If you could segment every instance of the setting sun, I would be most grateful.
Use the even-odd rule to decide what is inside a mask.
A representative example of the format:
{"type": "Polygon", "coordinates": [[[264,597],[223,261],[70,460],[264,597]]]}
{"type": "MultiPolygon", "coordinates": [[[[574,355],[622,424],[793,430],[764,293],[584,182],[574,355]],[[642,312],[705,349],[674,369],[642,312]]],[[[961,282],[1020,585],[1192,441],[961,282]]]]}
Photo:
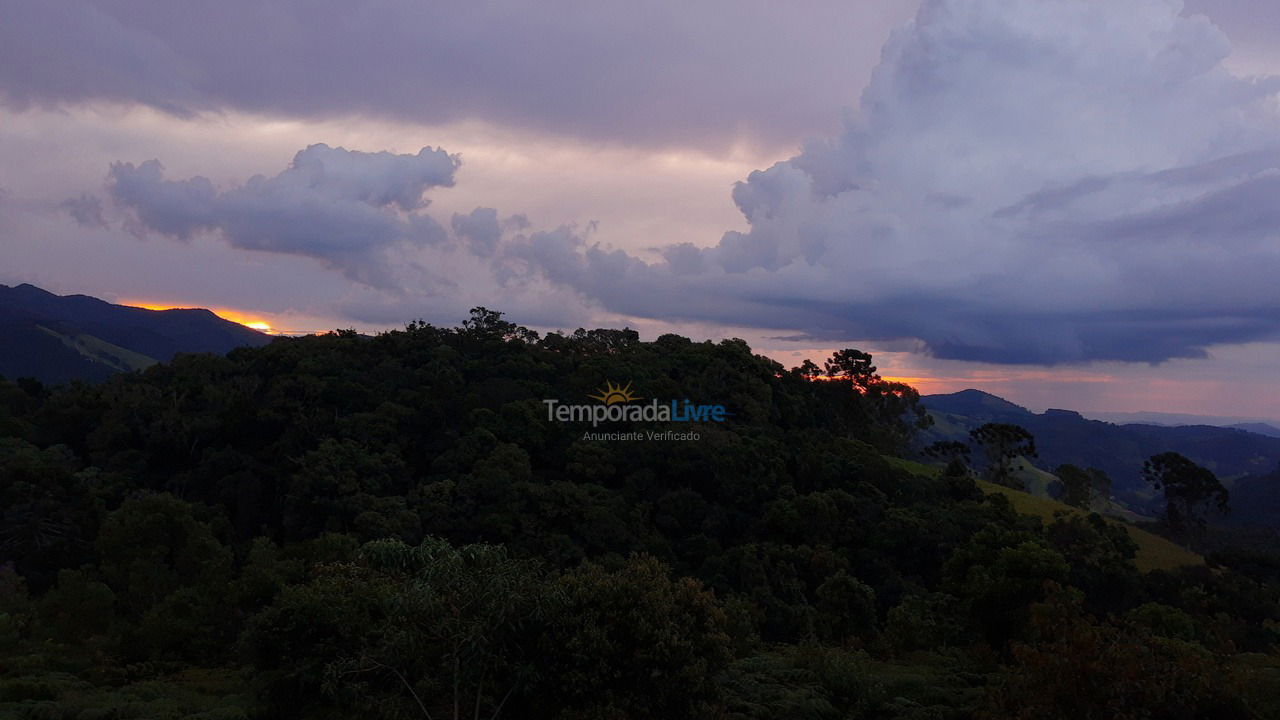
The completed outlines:
{"type": "MultiPolygon", "coordinates": [[[[218,307],[205,308],[222,318],[258,331],[271,334],[275,332],[271,324],[265,321],[259,316],[240,310],[218,307]]],[[[177,309],[188,309],[199,306],[128,300],[120,300],[120,304],[129,306],[158,311],[177,309]]]]}

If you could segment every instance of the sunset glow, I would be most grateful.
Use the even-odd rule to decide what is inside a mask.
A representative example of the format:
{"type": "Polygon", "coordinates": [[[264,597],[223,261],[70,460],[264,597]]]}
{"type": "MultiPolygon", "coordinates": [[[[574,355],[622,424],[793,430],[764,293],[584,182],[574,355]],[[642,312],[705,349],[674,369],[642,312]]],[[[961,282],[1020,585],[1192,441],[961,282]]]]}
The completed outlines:
{"type": "MultiPolygon", "coordinates": [[[[273,326],[258,314],[247,311],[221,307],[207,307],[211,312],[224,319],[264,333],[272,334],[275,332],[273,326]]],[[[189,309],[200,306],[154,302],[129,300],[120,300],[119,304],[155,311],[160,311],[176,309],[189,309]]]]}
{"type": "Polygon", "coordinates": [[[405,718],[968,718],[1280,718],[1280,0],[891,0],[570,2],[0,0],[0,717],[405,718]]]}
{"type": "MultiPolygon", "coordinates": [[[[380,26],[413,28],[403,35],[349,34],[341,13],[316,17],[315,35],[286,24],[293,46],[270,44],[285,16],[206,7],[208,25],[226,30],[225,51],[213,52],[193,24],[163,22],[142,6],[111,3],[110,34],[90,23],[49,34],[51,65],[32,43],[10,43],[13,74],[0,79],[0,283],[94,296],[152,309],[210,307],[218,316],[277,337],[348,328],[372,335],[418,319],[449,328],[482,305],[540,332],[625,324],[649,339],[668,333],[716,340],[737,337],[789,368],[847,346],[872,353],[882,376],[933,395],[978,387],[1024,405],[1272,417],[1278,412],[1275,219],[1253,193],[1272,197],[1280,133],[1272,85],[1251,78],[1280,75],[1272,32],[1280,32],[1280,10],[1259,0],[1020,1],[1015,13],[999,0],[847,4],[833,1],[720,10],[675,4],[655,17],[629,5],[560,17],[521,3],[455,28],[390,3],[370,6],[380,26]],[[562,40],[531,59],[508,44],[489,46],[497,28],[523,35],[541,27],[562,40]],[[589,66],[581,66],[575,38],[609,38],[589,66]],[[671,23],[685,43],[674,47],[650,23],[671,23]],[[1151,222],[1155,216],[1181,218],[1168,233],[1151,222]],[[350,74],[377,57],[379,72],[350,74]],[[1078,55],[1089,62],[1039,63],[1078,55]],[[430,53],[441,42],[460,53],[430,53]]],[[[65,27],[59,4],[27,4],[31,29],[65,27]]]]}

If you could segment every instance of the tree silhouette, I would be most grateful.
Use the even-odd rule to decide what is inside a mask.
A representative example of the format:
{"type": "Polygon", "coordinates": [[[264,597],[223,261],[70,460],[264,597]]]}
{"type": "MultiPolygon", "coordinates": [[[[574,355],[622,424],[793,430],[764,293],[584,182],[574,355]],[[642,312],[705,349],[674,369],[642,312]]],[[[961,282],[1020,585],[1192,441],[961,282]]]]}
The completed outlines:
{"type": "Polygon", "coordinates": [[[1062,494],[1061,499],[1065,504],[1088,510],[1096,499],[1104,499],[1110,496],[1111,478],[1104,472],[1096,468],[1083,469],[1075,465],[1063,464],[1055,470],[1062,494]]]}
{"type": "Polygon", "coordinates": [[[982,448],[987,459],[986,474],[988,480],[999,485],[1021,489],[1022,483],[1014,478],[1012,462],[1018,457],[1036,457],[1037,453],[1034,436],[1028,431],[1017,425],[1001,423],[988,423],[970,431],[970,438],[982,448]]]}
{"type": "Polygon", "coordinates": [[[1220,482],[1214,473],[1176,452],[1168,452],[1150,457],[1144,464],[1143,473],[1146,480],[1157,490],[1163,491],[1166,505],[1164,519],[1170,529],[1189,543],[1198,537],[1205,527],[1208,513],[1215,509],[1225,514],[1228,510],[1229,492],[1220,482]]]}

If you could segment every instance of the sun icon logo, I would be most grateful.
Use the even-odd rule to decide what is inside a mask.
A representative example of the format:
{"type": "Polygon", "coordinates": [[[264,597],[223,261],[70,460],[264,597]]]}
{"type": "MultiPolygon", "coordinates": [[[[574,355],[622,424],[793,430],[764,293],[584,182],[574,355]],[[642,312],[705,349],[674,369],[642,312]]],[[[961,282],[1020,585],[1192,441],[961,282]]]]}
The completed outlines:
{"type": "Polygon", "coordinates": [[[589,395],[590,398],[595,399],[606,405],[612,405],[622,403],[627,403],[641,398],[633,395],[631,389],[632,383],[628,382],[625,386],[617,385],[607,380],[605,388],[601,389],[597,395],[589,395]]]}

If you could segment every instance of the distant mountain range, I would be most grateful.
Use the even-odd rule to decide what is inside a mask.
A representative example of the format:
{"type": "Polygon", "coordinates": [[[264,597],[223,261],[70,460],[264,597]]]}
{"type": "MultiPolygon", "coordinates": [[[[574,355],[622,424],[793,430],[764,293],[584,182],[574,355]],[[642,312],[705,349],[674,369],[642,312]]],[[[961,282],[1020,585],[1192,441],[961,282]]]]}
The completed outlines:
{"type": "Polygon", "coordinates": [[[1273,437],[1280,438],[1280,428],[1268,423],[1254,422],[1248,423],[1240,423],[1227,426],[1231,428],[1273,437]]]}
{"type": "Polygon", "coordinates": [[[1250,503],[1277,496],[1276,472],[1280,465],[1280,432],[1268,425],[1258,428],[1270,432],[1258,432],[1251,427],[1223,427],[1204,425],[1171,426],[1137,423],[1120,425],[1086,418],[1074,411],[1053,409],[1038,414],[996,396],[977,390],[966,390],[954,394],[925,396],[922,401],[934,419],[934,426],[925,432],[924,442],[967,439],[968,431],[988,422],[1009,423],[1023,427],[1035,436],[1039,457],[1032,460],[1040,468],[1050,472],[1063,463],[1102,469],[1112,478],[1115,496],[1137,510],[1152,510],[1153,493],[1141,477],[1142,464],[1149,456],[1175,450],[1214,472],[1235,494],[1233,505],[1244,510],[1240,517],[1247,517],[1250,503]]]}
{"type": "Polygon", "coordinates": [[[1118,424],[1144,424],[1169,426],[1186,425],[1205,425],[1236,428],[1280,438],[1280,420],[1272,420],[1261,418],[1212,416],[1177,413],[1151,412],[1098,412],[1080,411],[1085,418],[1118,424]]]}
{"type": "Polygon", "coordinates": [[[178,353],[225,353],[236,347],[264,345],[272,337],[222,318],[205,309],[152,310],[112,304],[86,295],[59,296],[27,283],[12,287],[0,285],[0,375],[10,379],[30,377],[52,384],[74,380],[98,381],[119,372],[136,370],[171,359],[178,353]]]}

